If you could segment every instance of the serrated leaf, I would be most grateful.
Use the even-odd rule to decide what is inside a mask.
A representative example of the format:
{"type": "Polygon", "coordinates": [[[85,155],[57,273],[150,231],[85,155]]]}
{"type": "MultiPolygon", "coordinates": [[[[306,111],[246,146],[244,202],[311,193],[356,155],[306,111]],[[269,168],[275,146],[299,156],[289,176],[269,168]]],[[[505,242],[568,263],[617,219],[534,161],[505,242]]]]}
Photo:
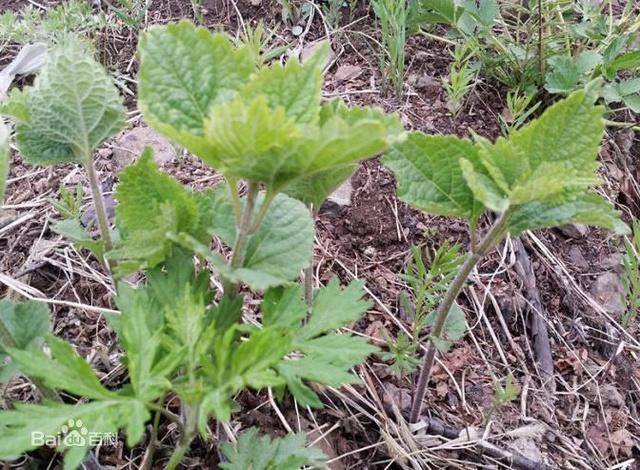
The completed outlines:
{"type": "Polygon", "coordinates": [[[43,67],[34,84],[26,93],[12,95],[9,110],[17,119],[16,138],[19,149],[27,163],[46,164],[70,161],[86,163],[97,146],[124,127],[124,111],[120,96],[111,79],[99,63],[95,61],[87,47],[77,40],[68,40],[51,54],[47,64],[43,67]]]}
{"type": "Polygon", "coordinates": [[[452,137],[428,136],[414,131],[405,141],[395,144],[384,158],[382,163],[394,171],[398,185],[397,194],[401,199],[417,209],[436,214],[463,217],[473,220],[479,216],[483,207],[474,197],[473,193],[466,183],[460,165],[460,158],[478,162],[478,152],[470,142],[452,137]]]}
{"type": "MultiPolygon", "coordinates": [[[[183,233],[175,238],[176,242],[206,258],[231,282],[243,282],[258,291],[289,283],[310,263],[313,243],[314,224],[308,209],[301,202],[280,193],[273,200],[262,223],[256,232],[249,237],[246,245],[242,267],[236,268],[230,267],[221,256],[210,251],[207,246],[188,235],[183,233]]],[[[234,246],[236,232],[229,226],[218,222],[233,220],[233,210],[230,204],[220,203],[214,223],[214,232],[220,235],[227,244],[234,246]]],[[[257,198],[256,206],[260,207],[264,200],[264,193],[257,198]]]]}
{"type": "Polygon", "coordinates": [[[84,248],[90,251],[95,255],[97,259],[103,259],[105,248],[104,241],[100,239],[96,240],[84,229],[78,220],[72,219],[65,219],[53,222],[51,227],[55,232],[71,241],[79,248],[84,248]]]}
{"type": "Polygon", "coordinates": [[[289,390],[300,404],[320,408],[323,405],[313,390],[306,385],[304,381],[314,381],[325,385],[338,386],[359,381],[358,377],[351,373],[349,369],[362,362],[368,355],[378,351],[365,338],[355,337],[349,334],[336,334],[334,330],[359,319],[370,306],[369,302],[362,300],[362,283],[354,282],[342,290],[335,278],[329,284],[318,291],[314,299],[311,316],[304,326],[298,325],[307,312],[304,304],[293,299],[295,295],[302,296],[302,290],[297,286],[271,293],[268,299],[269,303],[266,309],[266,324],[293,324],[297,321],[298,327],[292,327],[294,335],[292,350],[305,354],[301,359],[285,360],[278,365],[278,371],[285,381],[289,390]]]}
{"type": "Polygon", "coordinates": [[[176,24],[152,27],[142,36],[138,50],[141,57],[139,102],[146,120],[150,125],[203,159],[208,150],[204,138],[204,122],[214,104],[228,100],[247,80],[256,67],[249,48],[235,49],[227,36],[221,33],[212,34],[206,29],[184,20],[176,24]]]}
{"type": "Polygon", "coordinates": [[[50,320],[51,314],[46,304],[34,301],[20,302],[12,302],[8,300],[0,300],[0,326],[3,333],[0,337],[0,382],[6,382],[19,370],[15,362],[6,364],[7,353],[10,348],[21,350],[34,349],[41,347],[45,337],[51,330],[50,320]]]}
{"type": "Polygon", "coordinates": [[[42,405],[16,404],[14,409],[0,413],[0,459],[14,459],[24,452],[44,445],[38,439],[58,437],[60,442],[59,451],[66,451],[64,462],[64,469],[74,469],[79,467],[89,449],[96,446],[100,440],[89,436],[111,437],[116,436],[119,428],[127,428],[128,445],[134,446],[142,436],[135,428],[140,428],[149,418],[148,412],[139,412],[145,408],[140,402],[124,397],[115,397],[110,400],[95,401],[78,405],[70,405],[51,402],[42,405]],[[60,433],[67,428],[67,434],[60,433]]]}
{"type": "Polygon", "coordinates": [[[249,83],[240,90],[240,94],[245,101],[250,102],[261,96],[265,98],[270,109],[277,110],[282,107],[287,118],[298,124],[315,124],[319,118],[321,92],[323,80],[323,70],[327,62],[329,50],[328,44],[324,43],[302,64],[295,58],[290,59],[284,66],[277,62],[269,67],[262,68],[249,83]]]}
{"type": "Polygon", "coordinates": [[[52,388],[64,390],[79,396],[100,400],[112,399],[116,394],[104,388],[87,362],[81,357],[77,355],[69,344],[50,334],[46,338],[46,342],[50,349],[52,357],[48,357],[41,349],[31,350],[22,350],[14,348],[7,348],[8,353],[19,366],[21,371],[27,375],[41,379],[44,383],[52,388]]]}
{"type": "Polygon", "coordinates": [[[640,67],[640,51],[636,50],[637,51],[631,51],[624,54],[618,56],[607,65],[607,71],[612,75],[621,70],[633,70],[640,67]]]}
{"type": "Polygon", "coordinates": [[[227,470],[244,470],[248,469],[257,470],[297,470],[303,467],[319,468],[327,457],[319,450],[313,446],[305,447],[306,438],[305,434],[289,434],[282,438],[271,439],[268,435],[259,437],[257,428],[251,428],[241,434],[236,445],[223,444],[222,451],[229,462],[222,463],[220,467],[227,470]]]}
{"type": "Polygon", "coordinates": [[[495,185],[488,184],[484,187],[474,180],[472,170],[478,170],[477,165],[464,165],[470,178],[467,182],[480,200],[484,199],[489,208],[502,212],[509,206],[517,206],[533,201],[549,201],[570,191],[582,189],[599,184],[595,171],[599,167],[596,159],[604,127],[601,108],[594,105],[583,90],[547,109],[542,116],[521,129],[513,132],[507,139],[499,138],[493,145],[481,139],[476,144],[482,165],[495,185]],[[490,189],[495,196],[504,193],[508,199],[508,205],[494,197],[491,201],[488,196],[490,189]]]}
{"type": "Polygon", "coordinates": [[[128,167],[120,173],[120,182],[116,190],[116,199],[120,202],[116,208],[116,217],[120,238],[114,250],[110,251],[106,256],[119,261],[116,271],[122,274],[144,268],[150,268],[158,265],[171,256],[173,244],[169,235],[185,233],[195,237],[200,243],[209,240],[211,220],[217,207],[217,195],[211,192],[194,194],[171,177],[159,171],[153,160],[151,149],[146,148],[137,163],[128,167]]]}
{"type": "Polygon", "coordinates": [[[596,194],[569,193],[551,202],[532,202],[514,208],[509,219],[508,227],[511,234],[516,236],[527,230],[532,230],[563,225],[571,222],[603,227],[620,234],[629,234],[629,228],[620,219],[620,213],[614,210],[612,205],[596,194]]]}

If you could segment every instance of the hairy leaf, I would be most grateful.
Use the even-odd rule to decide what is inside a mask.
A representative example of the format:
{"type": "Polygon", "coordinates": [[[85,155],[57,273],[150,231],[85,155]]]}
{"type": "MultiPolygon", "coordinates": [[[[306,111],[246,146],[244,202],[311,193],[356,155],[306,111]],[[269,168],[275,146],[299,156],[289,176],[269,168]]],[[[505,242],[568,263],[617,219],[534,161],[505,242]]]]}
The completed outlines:
{"type": "Polygon", "coordinates": [[[85,45],[76,40],[67,40],[52,54],[38,76],[33,86],[22,93],[12,93],[8,104],[1,111],[5,113],[11,113],[16,120],[16,137],[19,149],[27,162],[35,164],[47,164],[74,161],[85,164],[97,146],[120,130],[124,125],[124,111],[121,100],[112,80],[85,45]]]}
{"type": "Polygon", "coordinates": [[[464,217],[473,220],[479,216],[483,207],[475,198],[465,181],[460,166],[460,159],[464,158],[472,162],[479,162],[477,151],[470,142],[453,137],[429,136],[416,132],[409,135],[405,141],[395,144],[383,160],[384,164],[394,171],[398,185],[397,193],[402,200],[419,209],[432,213],[443,215],[464,217]]]}
{"type": "Polygon", "coordinates": [[[145,118],[150,125],[202,158],[206,157],[207,145],[204,139],[204,123],[213,105],[228,100],[246,82],[256,66],[248,48],[235,49],[227,36],[221,33],[212,34],[205,28],[197,27],[185,20],[175,24],[151,27],[141,38],[139,48],[141,62],[139,100],[145,118]]]}

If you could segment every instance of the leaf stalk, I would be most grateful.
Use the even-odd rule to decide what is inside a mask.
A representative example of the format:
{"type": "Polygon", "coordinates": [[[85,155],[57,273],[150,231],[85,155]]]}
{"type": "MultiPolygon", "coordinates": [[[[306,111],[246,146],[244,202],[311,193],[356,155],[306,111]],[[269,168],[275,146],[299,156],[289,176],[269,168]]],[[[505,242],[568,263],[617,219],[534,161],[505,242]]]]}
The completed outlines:
{"type": "MultiPolygon", "coordinates": [[[[431,336],[440,339],[448,316],[452,306],[463,287],[471,272],[481,258],[501,241],[506,234],[509,211],[507,210],[500,216],[474,250],[470,252],[454,278],[437,309],[435,321],[431,336]]],[[[423,360],[417,384],[413,394],[410,415],[410,422],[414,423],[418,421],[422,412],[423,403],[435,358],[436,348],[433,341],[429,339],[426,353],[423,360]]]]}

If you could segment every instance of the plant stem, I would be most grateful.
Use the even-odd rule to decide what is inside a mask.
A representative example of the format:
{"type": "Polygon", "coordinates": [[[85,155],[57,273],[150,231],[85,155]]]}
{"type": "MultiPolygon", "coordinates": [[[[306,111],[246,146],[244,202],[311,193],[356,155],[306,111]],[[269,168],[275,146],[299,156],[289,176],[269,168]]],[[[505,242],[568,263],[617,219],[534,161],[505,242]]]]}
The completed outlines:
{"type": "MultiPolygon", "coordinates": [[[[453,304],[473,269],[477,263],[487,252],[498,244],[505,235],[509,212],[505,211],[495,222],[473,252],[469,253],[449,287],[436,312],[436,320],[430,337],[440,339],[447,318],[453,304]]],[[[418,421],[422,411],[423,400],[426,394],[426,388],[430,379],[431,372],[435,358],[436,348],[432,340],[429,340],[426,353],[423,360],[416,388],[413,394],[410,416],[410,422],[414,423],[418,421]]]]}
{"type": "Polygon", "coordinates": [[[154,418],[150,437],[148,446],[143,458],[140,468],[140,470],[150,470],[152,466],[153,457],[155,453],[157,438],[160,417],[161,415],[160,411],[156,411],[154,418]]]}
{"type": "MultiPolygon", "coordinates": [[[[305,300],[309,308],[311,308],[313,301],[313,283],[314,261],[313,252],[312,252],[309,266],[304,269],[304,284],[305,300]]],[[[312,217],[312,220],[315,222],[318,212],[318,211],[314,209],[313,204],[309,204],[308,207],[312,217]]]]}
{"type": "Polygon", "coordinates": [[[196,433],[196,429],[198,413],[198,407],[185,406],[184,426],[180,441],[165,468],[167,470],[173,470],[177,468],[189,449],[192,441],[196,433]]]}
{"type": "Polygon", "coordinates": [[[91,157],[87,155],[85,168],[87,172],[88,176],[99,229],[104,242],[106,251],[110,251],[112,248],[112,242],[110,234],[108,220],[101,191],[100,186],[91,157]]]}
{"type": "MultiPolygon", "coordinates": [[[[250,182],[249,184],[246,204],[241,214],[240,220],[236,225],[236,239],[230,264],[231,268],[239,268],[243,264],[246,246],[253,224],[252,217],[258,191],[258,184],[254,182],[250,182]]],[[[223,282],[223,289],[225,293],[231,297],[237,296],[239,286],[237,282],[231,282],[227,280],[223,282]]]]}

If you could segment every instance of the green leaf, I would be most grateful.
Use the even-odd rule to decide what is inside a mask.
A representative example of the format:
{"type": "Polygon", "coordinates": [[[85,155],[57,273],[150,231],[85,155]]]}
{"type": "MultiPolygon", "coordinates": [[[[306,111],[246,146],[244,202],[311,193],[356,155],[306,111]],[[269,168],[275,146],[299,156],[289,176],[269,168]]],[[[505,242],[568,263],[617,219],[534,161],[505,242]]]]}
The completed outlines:
{"type": "Polygon", "coordinates": [[[74,219],[64,219],[62,220],[53,222],[51,228],[57,233],[73,242],[73,244],[80,248],[84,248],[90,251],[95,255],[97,259],[103,259],[105,248],[104,241],[100,239],[96,240],[84,229],[78,220],[74,219]]]}
{"type": "Polygon", "coordinates": [[[206,28],[198,27],[185,20],[175,24],[152,27],[142,35],[139,46],[140,61],[139,102],[146,121],[152,126],[201,158],[206,158],[207,145],[204,139],[204,123],[213,105],[227,100],[235,94],[237,90],[247,82],[256,65],[248,48],[235,49],[227,36],[221,33],[211,34],[206,28]]]}
{"type": "Polygon", "coordinates": [[[135,431],[150,418],[142,403],[125,397],[114,397],[113,399],[97,401],[76,405],[72,405],[49,402],[41,405],[23,404],[15,404],[15,409],[0,412],[0,458],[12,460],[19,457],[22,453],[44,445],[44,439],[56,440],[60,452],[65,451],[64,468],[69,469],[79,468],[87,452],[98,444],[101,438],[108,440],[117,438],[118,428],[126,428],[129,446],[133,447],[141,439],[141,434],[135,431]]]}
{"type": "Polygon", "coordinates": [[[331,386],[340,386],[345,383],[352,383],[360,381],[358,377],[349,372],[352,367],[364,361],[367,356],[377,351],[365,338],[335,333],[335,330],[359,319],[370,306],[369,302],[362,300],[362,283],[354,282],[342,290],[337,280],[333,279],[329,284],[318,291],[313,302],[312,313],[306,324],[300,325],[306,314],[305,304],[295,300],[296,294],[300,299],[303,291],[297,286],[270,292],[267,297],[265,325],[291,325],[294,334],[292,349],[304,355],[300,358],[282,361],[278,367],[278,372],[286,382],[289,390],[302,406],[322,407],[322,403],[313,390],[303,382],[312,381],[331,386]]]}
{"type": "Polygon", "coordinates": [[[269,108],[274,110],[283,109],[287,118],[298,124],[315,124],[318,120],[320,109],[321,92],[323,80],[323,71],[328,59],[329,47],[325,42],[302,64],[295,58],[290,59],[284,66],[277,62],[269,67],[262,68],[248,84],[240,90],[240,94],[248,103],[261,96],[265,97],[269,108]]]}
{"type": "MultiPolygon", "coordinates": [[[[262,223],[256,232],[247,239],[242,267],[236,268],[230,267],[221,256],[210,251],[207,246],[190,236],[183,233],[175,238],[176,242],[209,260],[230,282],[243,282],[257,290],[262,290],[288,283],[296,278],[303,269],[309,265],[312,253],[314,225],[308,209],[301,202],[280,193],[273,199],[262,223]]],[[[229,225],[224,226],[219,221],[233,221],[233,210],[230,204],[220,203],[214,224],[215,233],[221,235],[224,241],[230,245],[234,245],[236,233],[229,225]]],[[[257,199],[256,206],[260,207],[266,195],[262,194],[257,199]]]]}
{"type": "Polygon", "coordinates": [[[42,69],[33,86],[21,94],[12,94],[9,110],[17,119],[16,136],[18,146],[26,162],[34,164],[47,164],[73,161],[85,164],[99,144],[119,131],[124,125],[124,111],[119,94],[111,79],[84,44],[76,40],[68,40],[49,56],[48,62],[42,69]]]}
{"type": "Polygon", "coordinates": [[[126,354],[125,360],[133,394],[137,398],[144,401],[151,401],[160,397],[164,391],[170,388],[170,383],[167,377],[173,371],[182,355],[182,351],[178,348],[165,352],[161,362],[159,355],[161,351],[162,329],[161,313],[154,308],[154,299],[150,298],[149,289],[141,288],[135,290],[121,282],[118,287],[118,299],[117,303],[121,313],[108,317],[110,325],[117,331],[119,341],[126,354]],[[154,315],[161,318],[154,320],[154,315]]]}
{"type": "Polygon", "coordinates": [[[612,76],[616,73],[621,70],[632,70],[636,69],[640,67],[640,51],[636,50],[637,51],[631,51],[624,54],[618,56],[612,61],[607,65],[607,70],[612,76]]]}
{"type": "Polygon", "coordinates": [[[512,132],[508,139],[500,138],[493,145],[481,139],[476,144],[482,165],[493,181],[494,185],[487,184],[482,187],[471,172],[479,170],[477,164],[465,164],[467,180],[478,199],[484,200],[488,207],[503,212],[507,206],[517,206],[533,201],[550,201],[557,197],[561,198],[566,191],[585,189],[600,182],[595,174],[598,164],[596,159],[604,129],[601,107],[594,106],[583,90],[548,108],[542,116],[519,130],[512,132]],[[496,198],[503,192],[508,199],[508,205],[496,198]]]}
{"type": "Polygon", "coordinates": [[[305,446],[306,438],[305,434],[289,434],[282,438],[271,439],[268,435],[259,437],[257,428],[250,428],[239,436],[238,443],[234,446],[230,444],[223,444],[222,451],[228,461],[219,466],[226,470],[297,470],[304,467],[319,468],[324,467],[325,456],[318,448],[305,446]]]}
{"type": "Polygon", "coordinates": [[[0,300],[0,329],[1,333],[0,338],[0,382],[7,382],[19,370],[16,363],[6,364],[8,349],[17,349],[21,350],[36,349],[41,347],[45,337],[50,331],[50,312],[45,303],[30,301],[17,303],[6,300],[0,300]]]}
{"type": "Polygon", "coordinates": [[[9,133],[4,123],[0,118],[0,205],[3,204],[7,178],[9,171],[9,161],[10,157],[9,140],[9,133]]]}
{"type": "Polygon", "coordinates": [[[87,362],[81,357],[77,355],[68,343],[52,335],[46,336],[46,342],[50,349],[52,357],[48,357],[41,349],[29,350],[22,350],[15,348],[7,348],[8,353],[19,366],[21,371],[26,375],[41,379],[45,384],[53,388],[64,390],[79,396],[99,400],[108,400],[114,397],[115,393],[108,390],[102,385],[87,362]]]}
{"type": "Polygon", "coordinates": [[[527,230],[539,229],[563,225],[570,222],[579,223],[607,228],[619,234],[629,234],[629,228],[620,219],[620,213],[614,210],[612,205],[596,194],[568,193],[554,201],[546,202],[534,201],[514,208],[509,219],[508,227],[511,234],[516,236],[527,230]]]}
{"type": "Polygon", "coordinates": [[[168,175],[161,172],[154,163],[151,149],[147,148],[136,164],[129,166],[120,173],[120,183],[116,190],[116,199],[120,202],[116,208],[116,217],[120,238],[114,250],[108,253],[108,257],[119,261],[117,272],[121,274],[156,266],[170,257],[174,246],[170,236],[186,232],[200,242],[208,241],[211,221],[218,204],[216,194],[209,192],[194,194],[168,175]]]}
{"type": "Polygon", "coordinates": [[[482,213],[482,205],[475,199],[471,190],[465,181],[460,164],[460,159],[464,158],[472,162],[479,163],[478,152],[470,142],[452,137],[428,136],[418,132],[410,133],[406,140],[395,144],[383,160],[384,165],[394,171],[398,185],[397,193],[400,198],[415,208],[428,212],[441,215],[464,217],[474,221],[482,213]]]}

